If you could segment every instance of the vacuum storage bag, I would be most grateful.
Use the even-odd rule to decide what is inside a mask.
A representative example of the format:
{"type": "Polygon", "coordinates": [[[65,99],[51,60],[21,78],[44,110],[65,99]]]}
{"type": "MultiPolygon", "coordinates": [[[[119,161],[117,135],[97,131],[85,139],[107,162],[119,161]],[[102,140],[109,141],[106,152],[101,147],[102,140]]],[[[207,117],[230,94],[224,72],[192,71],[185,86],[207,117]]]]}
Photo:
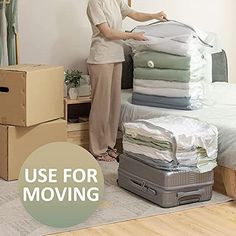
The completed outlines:
{"type": "Polygon", "coordinates": [[[137,120],[137,121],[124,124],[124,130],[123,147],[124,151],[128,156],[137,158],[156,167],[165,167],[173,169],[189,169],[201,172],[201,173],[213,170],[217,164],[216,162],[218,149],[218,131],[216,127],[205,122],[190,118],[174,116],[163,116],[163,117],[145,120],[137,120]]]}
{"type": "Polygon", "coordinates": [[[151,106],[166,108],[189,110],[200,109],[205,104],[209,104],[212,78],[212,62],[210,50],[213,47],[204,40],[210,39],[207,34],[194,27],[175,21],[169,21],[165,22],[158,22],[145,26],[138,26],[132,31],[137,32],[144,32],[148,41],[141,41],[129,40],[125,43],[132,47],[134,54],[134,78],[132,103],[136,105],[151,106]],[[180,97],[185,103],[176,105],[176,101],[181,101],[180,97]],[[173,103],[170,102],[172,99],[173,103]]]}

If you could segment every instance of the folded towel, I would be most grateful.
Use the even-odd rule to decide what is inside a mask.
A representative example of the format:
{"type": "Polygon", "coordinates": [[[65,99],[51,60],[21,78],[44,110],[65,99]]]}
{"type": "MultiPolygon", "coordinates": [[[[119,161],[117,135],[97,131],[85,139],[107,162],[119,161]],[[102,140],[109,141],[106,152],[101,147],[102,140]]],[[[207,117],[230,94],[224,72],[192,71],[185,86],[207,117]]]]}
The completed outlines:
{"type": "Polygon", "coordinates": [[[177,98],[173,97],[167,97],[150,95],[146,95],[137,93],[133,93],[132,98],[132,104],[137,105],[155,107],[166,108],[171,109],[190,110],[197,109],[201,108],[202,104],[201,101],[192,99],[188,97],[181,97],[177,98]]]}
{"type": "Polygon", "coordinates": [[[164,69],[160,69],[140,68],[135,68],[134,71],[134,78],[138,79],[157,80],[173,81],[180,82],[187,82],[194,81],[194,82],[202,80],[204,75],[205,70],[199,70],[198,72],[194,73],[192,73],[188,70],[178,70],[164,69]]]}
{"type": "Polygon", "coordinates": [[[171,69],[184,70],[188,70],[192,71],[201,69],[205,64],[205,58],[203,54],[197,53],[196,54],[196,55],[186,57],[163,53],[150,51],[146,51],[142,52],[137,52],[134,57],[134,67],[137,68],[139,67],[144,68],[152,68],[171,69]]]}
{"type": "Polygon", "coordinates": [[[204,91],[203,88],[185,89],[164,88],[158,88],[144,87],[135,85],[133,86],[133,90],[136,94],[137,93],[148,95],[154,95],[168,97],[190,97],[194,99],[203,99],[204,95],[204,91]]]}
{"type": "Polygon", "coordinates": [[[202,88],[204,87],[204,83],[202,81],[196,82],[191,82],[185,83],[165,81],[160,80],[156,80],[134,79],[134,85],[138,86],[154,88],[168,88],[183,89],[187,89],[202,88]]]}
{"type": "MultiPolygon", "coordinates": [[[[157,168],[163,165],[159,162],[161,161],[165,163],[166,162],[171,163],[172,159],[172,155],[171,152],[165,151],[166,152],[156,150],[156,149],[123,141],[123,144],[124,152],[130,154],[140,161],[144,161],[144,163],[148,163],[152,166],[156,167],[157,168]]],[[[204,173],[212,170],[217,166],[216,159],[216,158],[202,156],[200,155],[195,151],[185,152],[181,153],[177,152],[176,157],[179,163],[179,165],[176,169],[183,170],[187,168],[188,168],[195,171],[195,170],[201,172],[199,173],[204,173]]]]}
{"type": "MultiPolygon", "coordinates": [[[[136,99],[133,95],[132,100],[132,104],[141,106],[152,107],[165,108],[169,109],[186,110],[193,110],[193,107],[192,109],[191,105],[182,106],[178,105],[169,104],[163,103],[156,101],[150,101],[140,100],[136,99]]],[[[146,96],[145,94],[144,96],[146,96]]]]}

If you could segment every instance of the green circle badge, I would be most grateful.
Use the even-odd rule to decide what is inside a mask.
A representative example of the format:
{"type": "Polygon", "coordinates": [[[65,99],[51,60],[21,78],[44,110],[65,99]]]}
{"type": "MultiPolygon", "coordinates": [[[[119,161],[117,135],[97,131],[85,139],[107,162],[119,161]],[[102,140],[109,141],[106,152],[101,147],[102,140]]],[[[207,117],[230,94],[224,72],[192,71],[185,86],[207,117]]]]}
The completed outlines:
{"type": "Polygon", "coordinates": [[[38,221],[46,225],[56,227],[68,227],[76,225],[83,222],[96,210],[103,195],[104,189],[104,178],[100,166],[91,154],[81,147],[68,143],[51,143],[38,149],[31,154],[22,167],[19,178],[19,188],[21,200],[28,213],[38,221]]]}

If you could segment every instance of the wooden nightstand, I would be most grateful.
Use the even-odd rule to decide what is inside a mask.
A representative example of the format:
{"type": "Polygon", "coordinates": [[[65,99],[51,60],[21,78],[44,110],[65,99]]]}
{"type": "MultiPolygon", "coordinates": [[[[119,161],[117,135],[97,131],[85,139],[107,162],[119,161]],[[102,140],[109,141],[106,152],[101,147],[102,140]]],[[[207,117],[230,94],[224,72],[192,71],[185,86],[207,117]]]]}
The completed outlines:
{"type": "Polygon", "coordinates": [[[88,148],[89,140],[89,124],[88,120],[91,104],[91,98],[89,97],[78,97],[80,98],[76,100],[72,100],[68,98],[64,98],[64,119],[68,122],[67,127],[68,134],[67,135],[68,142],[74,143],[83,147],[88,148]]]}

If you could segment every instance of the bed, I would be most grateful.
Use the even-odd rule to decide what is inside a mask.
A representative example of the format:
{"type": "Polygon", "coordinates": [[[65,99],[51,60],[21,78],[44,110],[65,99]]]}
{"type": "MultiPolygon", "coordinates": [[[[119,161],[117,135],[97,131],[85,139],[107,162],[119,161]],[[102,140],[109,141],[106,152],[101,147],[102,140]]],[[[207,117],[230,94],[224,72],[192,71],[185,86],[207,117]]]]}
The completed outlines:
{"type": "Polygon", "coordinates": [[[219,146],[218,163],[219,167],[215,171],[215,189],[228,195],[236,199],[236,84],[227,83],[227,61],[222,57],[225,56],[225,52],[217,57],[213,65],[213,76],[214,82],[212,85],[211,95],[203,109],[198,110],[186,111],[153,107],[139,106],[131,104],[132,89],[122,90],[122,101],[120,121],[120,128],[123,122],[129,122],[138,119],[146,119],[168,115],[176,115],[192,117],[200,119],[215,125],[219,131],[219,146]],[[221,67],[224,63],[224,68],[221,67]]]}

